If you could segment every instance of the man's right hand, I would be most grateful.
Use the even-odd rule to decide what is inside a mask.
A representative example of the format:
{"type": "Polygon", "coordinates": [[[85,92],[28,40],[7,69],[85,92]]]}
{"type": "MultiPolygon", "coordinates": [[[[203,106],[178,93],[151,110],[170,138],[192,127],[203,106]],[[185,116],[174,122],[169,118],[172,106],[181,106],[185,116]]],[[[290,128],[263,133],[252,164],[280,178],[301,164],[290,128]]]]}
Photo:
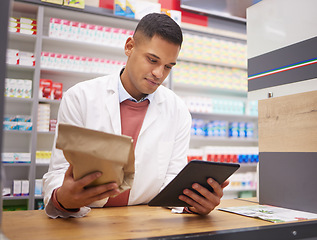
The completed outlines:
{"type": "Polygon", "coordinates": [[[57,201],[66,209],[76,209],[91,204],[92,202],[100,200],[109,197],[114,196],[119,194],[120,192],[116,183],[110,183],[97,186],[94,187],[84,188],[96,179],[100,177],[103,174],[100,172],[95,172],[88,175],[80,179],[75,181],[73,177],[73,168],[71,164],[65,174],[64,180],[62,186],[58,189],[56,193],[57,201]]]}

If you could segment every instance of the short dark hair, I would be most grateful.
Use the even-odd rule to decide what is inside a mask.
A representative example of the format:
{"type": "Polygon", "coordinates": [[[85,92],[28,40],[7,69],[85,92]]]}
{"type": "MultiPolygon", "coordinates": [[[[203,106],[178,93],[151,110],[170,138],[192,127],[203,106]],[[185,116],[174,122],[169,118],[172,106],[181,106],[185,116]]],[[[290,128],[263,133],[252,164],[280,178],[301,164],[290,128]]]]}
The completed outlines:
{"type": "Polygon", "coordinates": [[[142,32],[145,36],[151,39],[154,35],[157,35],[170,42],[176,44],[180,46],[182,45],[183,39],[182,31],[180,27],[172,18],[165,14],[155,13],[150,13],[143,17],[138,24],[135,30],[135,34],[138,32],[142,32]]]}

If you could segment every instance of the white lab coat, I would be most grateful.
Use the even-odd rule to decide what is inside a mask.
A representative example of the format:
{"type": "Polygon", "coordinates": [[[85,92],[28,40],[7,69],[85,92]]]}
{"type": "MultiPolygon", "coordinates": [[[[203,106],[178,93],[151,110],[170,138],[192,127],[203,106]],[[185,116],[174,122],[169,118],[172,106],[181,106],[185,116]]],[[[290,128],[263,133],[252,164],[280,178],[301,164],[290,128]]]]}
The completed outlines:
{"type": "MultiPolygon", "coordinates": [[[[142,126],[139,135],[135,149],[135,176],[129,198],[128,205],[145,204],[149,202],[162,188],[168,184],[187,163],[187,153],[190,137],[191,117],[187,107],[184,103],[175,93],[161,85],[154,94],[154,98],[150,103],[142,126]]],[[[118,89],[119,73],[114,74],[79,83],[71,88],[65,93],[61,103],[58,115],[58,122],[67,123],[96,130],[117,134],[121,134],[120,110],[118,89]]],[[[62,151],[55,148],[56,138],[56,133],[52,152],[52,156],[48,172],[43,177],[44,203],[48,204],[52,193],[54,189],[62,185],[64,175],[69,165],[63,155],[62,151]]],[[[101,207],[107,202],[107,198],[91,204],[94,207],[101,207]]],[[[47,212],[52,217],[56,217],[51,215],[47,212]]]]}

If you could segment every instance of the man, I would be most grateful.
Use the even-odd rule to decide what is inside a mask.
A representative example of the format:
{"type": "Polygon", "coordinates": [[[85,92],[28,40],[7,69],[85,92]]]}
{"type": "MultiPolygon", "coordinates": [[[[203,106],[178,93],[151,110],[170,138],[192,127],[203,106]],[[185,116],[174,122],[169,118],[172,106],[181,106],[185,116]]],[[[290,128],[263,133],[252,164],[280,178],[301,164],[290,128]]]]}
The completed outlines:
{"type": "MultiPolygon", "coordinates": [[[[86,206],[99,207],[146,204],[170,182],[187,163],[187,153],[190,137],[191,117],[185,104],[170,90],[161,85],[175,64],[182,44],[182,33],[180,27],[167,15],[153,13],[146,16],[140,21],[133,36],[128,38],[125,44],[125,53],[128,58],[125,68],[114,74],[79,83],[68,90],[65,94],[61,103],[57,121],[110,133],[128,135],[133,138],[135,151],[135,176],[131,190],[120,194],[116,182],[89,188],[84,188],[91,182],[101,176],[101,172],[92,173],[79,180],[75,181],[72,174],[72,168],[65,159],[61,150],[55,149],[56,137],[54,143],[49,171],[43,177],[44,185],[46,212],[50,217],[78,217],[86,215],[91,209],[86,206]]],[[[194,184],[193,188],[200,192],[204,197],[198,195],[188,189],[179,198],[192,206],[186,211],[206,215],[218,205],[223,194],[223,189],[228,183],[228,181],[221,186],[210,178],[208,182],[214,190],[213,194],[198,184],[194,184]]]]}

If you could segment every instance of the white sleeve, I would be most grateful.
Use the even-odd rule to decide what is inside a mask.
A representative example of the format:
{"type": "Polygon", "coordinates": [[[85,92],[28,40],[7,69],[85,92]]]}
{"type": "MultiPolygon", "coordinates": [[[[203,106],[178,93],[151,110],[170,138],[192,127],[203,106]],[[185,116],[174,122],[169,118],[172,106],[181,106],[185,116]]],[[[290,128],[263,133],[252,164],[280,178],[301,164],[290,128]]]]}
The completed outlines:
{"type": "Polygon", "coordinates": [[[81,207],[79,211],[77,212],[70,212],[62,211],[56,208],[53,203],[51,198],[47,204],[46,203],[45,210],[46,214],[51,218],[55,218],[54,219],[59,217],[64,218],[74,217],[76,218],[85,216],[92,210],[88,207],[81,207]]]}

